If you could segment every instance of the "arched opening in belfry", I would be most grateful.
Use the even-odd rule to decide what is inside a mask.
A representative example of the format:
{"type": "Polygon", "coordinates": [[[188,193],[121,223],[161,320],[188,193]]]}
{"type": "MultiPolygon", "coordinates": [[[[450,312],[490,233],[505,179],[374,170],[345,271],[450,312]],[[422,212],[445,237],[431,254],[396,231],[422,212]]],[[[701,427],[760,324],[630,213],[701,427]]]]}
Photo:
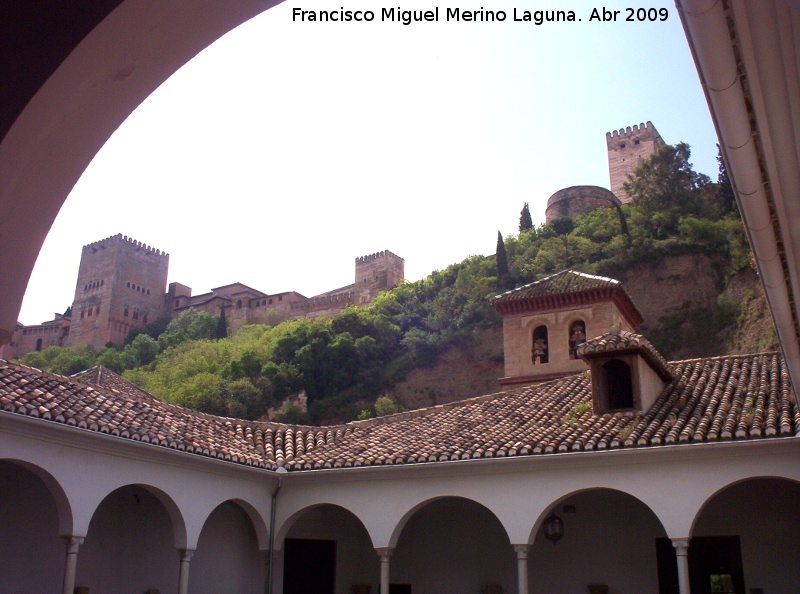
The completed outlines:
{"type": "Polygon", "coordinates": [[[534,365],[545,364],[549,362],[549,342],[547,325],[540,325],[535,327],[532,334],[532,345],[531,358],[534,365]]]}

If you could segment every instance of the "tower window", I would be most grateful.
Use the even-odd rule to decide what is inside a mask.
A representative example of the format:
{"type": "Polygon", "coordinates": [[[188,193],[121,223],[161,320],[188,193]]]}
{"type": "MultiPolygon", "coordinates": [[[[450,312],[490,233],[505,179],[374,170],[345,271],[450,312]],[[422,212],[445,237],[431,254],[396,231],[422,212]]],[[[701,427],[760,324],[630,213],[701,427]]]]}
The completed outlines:
{"type": "Polygon", "coordinates": [[[237,300],[237,309],[241,309],[242,307],[242,302],[241,300],[237,300]]]}
{"type": "Polygon", "coordinates": [[[532,337],[532,350],[531,354],[533,365],[549,363],[549,356],[548,332],[546,326],[542,325],[534,329],[532,337]]]}

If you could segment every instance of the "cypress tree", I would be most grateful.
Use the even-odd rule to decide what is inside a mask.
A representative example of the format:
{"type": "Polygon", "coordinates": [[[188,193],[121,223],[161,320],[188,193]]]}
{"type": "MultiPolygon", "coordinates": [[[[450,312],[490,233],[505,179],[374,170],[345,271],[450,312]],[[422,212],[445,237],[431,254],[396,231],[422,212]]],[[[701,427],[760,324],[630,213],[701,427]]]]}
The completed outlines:
{"type": "Polygon", "coordinates": [[[220,313],[215,332],[215,337],[218,339],[227,338],[227,323],[225,311],[224,307],[220,307],[220,313]]]}
{"type": "Polygon", "coordinates": [[[522,210],[520,214],[519,229],[519,233],[531,230],[533,226],[531,215],[529,210],[529,206],[526,201],[522,210]]]}
{"type": "Polygon", "coordinates": [[[498,230],[498,235],[496,251],[496,258],[498,285],[502,288],[508,287],[510,276],[509,272],[507,255],[502,234],[498,230]]]}

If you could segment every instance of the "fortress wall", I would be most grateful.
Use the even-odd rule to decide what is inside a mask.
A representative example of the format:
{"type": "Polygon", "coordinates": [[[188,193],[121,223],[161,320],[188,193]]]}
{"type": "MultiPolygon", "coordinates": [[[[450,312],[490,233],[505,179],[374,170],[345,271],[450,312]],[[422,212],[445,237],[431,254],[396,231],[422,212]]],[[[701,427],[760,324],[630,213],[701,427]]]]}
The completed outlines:
{"type": "Polygon", "coordinates": [[[548,200],[545,213],[546,223],[551,223],[554,219],[565,216],[573,218],[580,215],[586,214],[598,208],[609,208],[621,204],[617,197],[607,189],[595,186],[573,186],[559,191],[552,195],[548,200]]]}

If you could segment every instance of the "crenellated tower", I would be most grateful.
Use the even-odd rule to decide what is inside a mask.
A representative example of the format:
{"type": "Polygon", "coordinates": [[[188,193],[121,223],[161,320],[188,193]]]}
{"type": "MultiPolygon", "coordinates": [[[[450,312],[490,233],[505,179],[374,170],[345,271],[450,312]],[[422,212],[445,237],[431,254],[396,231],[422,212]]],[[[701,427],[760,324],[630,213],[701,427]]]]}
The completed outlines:
{"type": "Polygon", "coordinates": [[[610,179],[610,189],[622,203],[628,203],[632,200],[623,187],[628,178],[642,162],[650,157],[665,143],[652,123],[649,122],[606,133],[610,179]]]}
{"type": "Polygon", "coordinates": [[[83,246],[72,312],[72,320],[66,345],[90,344],[96,351],[108,343],[121,344],[130,330],[141,328],[158,317],[164,308],[164,296],[166,288],[169,258],[168,254],[126,236],[118,235],[83,246]]]}
{"type": "Polygon", "coordinates": [[[355,285],[354,289],[357,296],[357,303],[360,305],[368,303],[383,291],[389,290],[399,285],[404,279],[404,259],[387,250],[356,258],[355,265],[355,285]]]}

